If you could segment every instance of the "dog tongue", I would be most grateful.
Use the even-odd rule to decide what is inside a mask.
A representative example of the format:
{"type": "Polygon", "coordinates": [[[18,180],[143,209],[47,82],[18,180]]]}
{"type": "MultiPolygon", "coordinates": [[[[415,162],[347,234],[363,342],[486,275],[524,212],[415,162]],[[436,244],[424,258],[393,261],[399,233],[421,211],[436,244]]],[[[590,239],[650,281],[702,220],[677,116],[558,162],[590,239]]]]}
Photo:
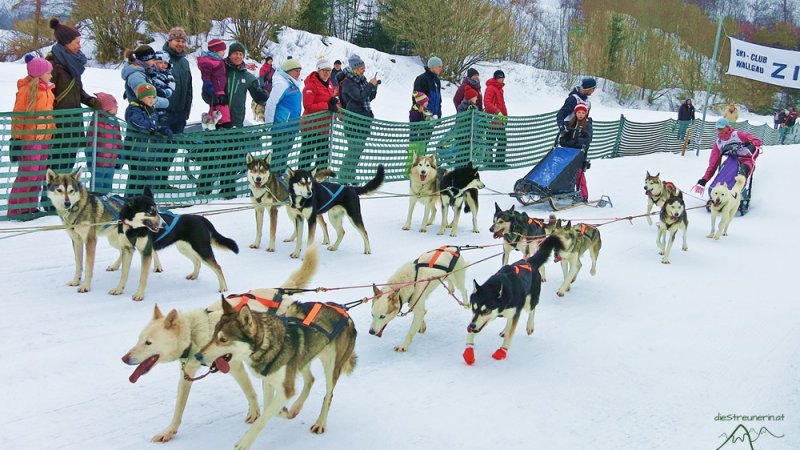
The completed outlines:
{"type": "Polygon", "coordinates": [[[420,174],[420,179],[421,181],[425,181],[425,180],[427,176],[426,174],[420,174]]]}
{"type": "Polygon", "coordinates": [[[141,376],[149,372],[150,369],[154,366],[158,359],[160,355],[154,355],[141,362],[136,368],[129,378],[130,383],[136,383],[141,376]]]}
{"type": "Polygon", "coordinates": [[[228,373],[230,369],[230,367],[228,362],[224,357],[220,357],[215,360],[215,365],[220,372],[224,373],[228,373]]]}

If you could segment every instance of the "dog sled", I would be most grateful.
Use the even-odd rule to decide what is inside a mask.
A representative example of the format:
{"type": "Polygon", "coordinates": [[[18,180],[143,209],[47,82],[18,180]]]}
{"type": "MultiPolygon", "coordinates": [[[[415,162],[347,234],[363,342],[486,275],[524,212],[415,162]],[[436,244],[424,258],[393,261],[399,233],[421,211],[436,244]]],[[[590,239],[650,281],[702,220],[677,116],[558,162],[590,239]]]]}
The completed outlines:
{"type": "Polygon", "coordinates": [[[547,202],[554,211],[558,211],[574,207],[587,205],[598,207],[613,206],[610,198],[604,194],[599,200],[589,201],[583,198],[577,183],[578,171],[583,168],[586,161],[586,152],[579,148],[565,147],[555,145],[545,156],[541,161],[522,178],[516,181],[512,195],[523,205],[527,206],[547,202]]]}
{"type": "Polygon", "coordinates": [[[755,161],[761,150],[752,148],[741,143],[731,143],[724,146],[721,150],[721,156],[726,158],[725,159],[713,180],[707,184],[707,193],[710,199],[711,192],[716,185],[723,183],[730,189],[734,186],[736,176],[742,174],[747,178],[745,186],[741,193],[741,201],[738,210],[739,214],[743,216],[748,212],[751,197],[753,180],[753,174],[755,170],[755,161]],[[753,164],[752,170],[741,160],[752,158],[753,164]]]}

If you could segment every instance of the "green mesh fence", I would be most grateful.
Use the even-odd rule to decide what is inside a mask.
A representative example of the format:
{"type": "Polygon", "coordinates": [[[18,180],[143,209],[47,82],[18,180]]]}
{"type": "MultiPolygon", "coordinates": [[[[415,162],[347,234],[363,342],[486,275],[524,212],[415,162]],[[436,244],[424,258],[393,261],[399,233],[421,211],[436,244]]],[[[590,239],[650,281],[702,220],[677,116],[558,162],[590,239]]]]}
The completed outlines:
{"type": "MultiPolygon", "coordinates": [[[[81,166],[84,182],[95,192],[126,195],[139,194],[146,186],[151,188],[160,202],[172,204],[196,204],[222,198],[233,198],[248,195],[245,171],[246,153],[261,157],[272,152],[272,164],[277,171],[290,167],[328,167],[336,171],[338,182],[361,183],[373,177],[379,163],[385,165],[387,181],[405,179],[410,161],[414,154],[435,154],[441,167],[452,168],[471,162],[486,170],[532,167],[553,147],[556,138],[555,113],[521,117],[499,117],[474,111],[420,123],[394,122],[368,118],[345,111],[332,115],[326,111],[277,125],[260,125],[231,130],[202,131],[199,124],[190,125],[184,133],[170,138],[157,134],[146,134],[127,127],[124,121],[90,110],[76,109],[49,112],[47,116],[32,117],[25,113],[0,113],[0,220],[33,218],[46,213],[30,210],[47,208],[50,202],[43,196],[46,168],[65,173],[81,166]]],[[[634,123],[622,117],[616,121],[595,121],[589,157],[593,159],[680,151],[684,141],[677,139],[678,124],[673,120],[651,123],[634,123]]],[[[736,124],[737,128],[758,135],[766,145],[797,143],[797,134],[774,130],[766,125],[753,126],[745,122],[736,124]]],[[[714,123],[697,121],[690,125],[693,143],[702,133],[703,148],[710,147],[715,137],[714,123]]]]}

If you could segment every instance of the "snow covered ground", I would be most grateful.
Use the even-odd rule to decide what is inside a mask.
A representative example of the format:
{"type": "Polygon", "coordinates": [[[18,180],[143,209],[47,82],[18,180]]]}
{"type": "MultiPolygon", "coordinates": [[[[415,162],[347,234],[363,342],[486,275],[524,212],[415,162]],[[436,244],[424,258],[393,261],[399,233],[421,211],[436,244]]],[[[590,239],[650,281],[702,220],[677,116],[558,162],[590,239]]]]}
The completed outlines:
{"type": "MultiPolygon", "coordinates": [[[[766,426],[781,439],[763,435],[755,449],[796,449],[800,444],[800,356],[797,300],[790,285],[798,247],[793,225],[800,221],[800,210],[787,203],[794,186],[785,169],[800,164],[800,146],[767,148],[756,172],[751,213],[734,220],[729,235],[716,242],[706,238],[710,220],[703,208],[689,211],[688,253],[673,248],[672,265],[661,265],[655,244],[656,229],[640,219],[601,226],[603,245],[595,278],[585,268],[565,299],[554,296],[562,273],[550,262],[532,337],[519,330],[506,360],[498,363],[489,356],[500,344],[501,321],[492,322],[476,339],[477,365],[466,367],[461,358],[469,315],[440,289],[429,300],[428,329],[404,355],[393,352],[409,327],[410,318],[398,318],[389,325],[382,339],[369,335],[369,306],[351,310],[359,332],[357,371],[339,381],[326,435],[316,436],[307,431],[319,411],[323,389],[318,383],[299,418],[270,422],[255,448],[388,448],[704,449],[717,448],[738,422],[714,421],[717,414],[786,415],[783,422],[742,422],[749,427],[766,426]]],[[[162,309],[202,307],[217,299],[215,277],[204,267],[197,282],[183,280],[190,263],[172,248],[160,253],[167,272],[151,275],[145,301],[131,302],[133,280],[122,297],[107,296],[119,275],[101,271],[116,255],[104,242],[100,245],[93,291],[84,295],[65,285],[72,273],[72,254],[66,234],[57,230],[0,241],[7,262],[0,270],[5,310],[0,321],[0,363],[3,367],[0,424],[5,449],[69,448],[126,449],[155,448],[148,439],[167,425],[173,410],[178,365],[159,366],[133,386],[126,380],[133,369],[118,360],[133,344],[157,302],[162,309]]],[[[463,220],[458,239],[401,230],[407,205],[404,198],[363,200],[364,214],[374,253],[364,257],[357,233],[350,227],[339,252],[321,252],[321,266],[311,285],[333,287],[384,281],[401,263],[442,244],[487,244],[494,201],[507,208],[516,201],[484,192],[479,213],[480,234],[470,234],[463,220]]],[[[610,194],[615,208],[576,208],[560,216],[595,222],[644,212],[643,178],[646,170],[657,172],[687,190],[705,168],[705,157],[662,155],[596,161],[588,175],[592,196],[610,194]]],[[[169,449],[230,448],[244,432],[245,400],[230,376],[217,374],[196,383],[182,427],[169,449]]],[[[241,254],[217,252],[232,292],[279,285],[300,263],[287,257],[292,244],[279,243],[275,254],[246,248],[254,236],[252,212],[247,211],[211,217],[220,232],[238,241],[241,254]]],[[[489,188],[506,191],[525,170],[486,173],[484,179],[489,188]]],[[[310,300],[351,301],[369,295],[368,289],[305,296],[310,300]]],[[[482,282],[500,266],[499,257],[469,268],[468,278],[482,282]]],[[[473,261],[497,252],[497,247],[465,253],[473,261]]],[[[288,222],[281,211],[278,237],[289,235],[288,222]]],[[[405,182],[386,184],[385,191],[405,193],[405,182]]],[[[35,220],[32,225],[58,224],[57,217],[35,220]]],[[[528,213],[545,216],[547,211],[535,208],[528,213]]],[[[688,207],[702,203],[690,197],[688,207]]],[[[213,205],[189,209],[203,212],[213,205]]]]}
{"type": "MultiPolygon", "coordinates": [[[[767,147],[757,169],[750,213],[733,221],[729,236],[715,242],[706,238],[711,220],[703,208],[689,211],[689,252],[673,248],[672,265],[661,265],[655,243],[656,228],[639,219],[601,226],[603,245],[595,278],[584,268],[565,299],[554,296],[562,277],[558,266],[549,262],[533,337],[518,330],[507,360],[498,363],[489,356],[501,344],[499,320],[487,327],[476,339],[477,365],[468,368],[461,359],[469,316],[441,289],[429,299],[428,332],[418,337],[406,354],[393,352],[410,325],[410,318],[398,318],[389,325],[381,339],[369,335],[369,306],[351,310],[359,333],[357,370],[338,384],[325,436],[309,434],[324,392],[320,378],[298,419],[271,421],[253,448],[332,449],[485,448],[532,449],[717,449],[740,422],[757,431],[764,425],[780,439],[763,433],[752,448],[782,450],[800,448],[800,335],[797,300],[787,281],[793,277],[800,209],[791,205],[795,184],[788,171],[800,164],[800,146],[767,147]],[[783,421],[714,420],[719,415],[784,415],[783,421]]],[[[191,264],[173,248],[160,253],[166,272],[152,275],[144,302],[130,301],[139,267],[136,261],[126,294],[117,298],[107,295],[120,275],[101,270],[117,256],[105,242],[100,243],[92,293],[80,294],[66,284],[74,271],[71,247],[64,231],[50,231],[0,240],[4,313],[0,318],[0,399],[0,432],[3,449],[129,449],[158,448],[148,440],[168,424],[173,410],[179,366],[158,366],[132,386],[127,379],[133,369],[120,361],[158,304],[164,310],[203,307],[217,299],[215,277],[204,267],[197,282],[183,279],[191,264]]],[[[363,256],[361,239],[351,226],[338,252],[322,251],[320,268],[311,285],[333,287],[385,281],[400,264],[442,244],[492,244],[489,228],[495,200],[505,209],[516,201],[484,190],[479,213],[480,234],[469,233],[469,220],[462,220],[459,238],[401,230],[407,206],[405,198],[364,199],[362,204],[374,254],[363,256]]],[[[705,170],[706,151],[700,157],[665,154],[595,161],[588,174],[591,196],[611,195],[615,208],[575,208],[559,216],[592,223],[644,213],[646,202],[642,189],[645,171],[657,172],[687,191],[705,170]]],[[[195,384],[179,434],[166,449],[231,448],[246,430],[244,398],[230,376],[215,374],[195,384]]],[[[279,242],[276,254],[246,248],[254,236],[253,213],[245,211],[211,217],[218,230],[239,242],[240,254],[217,252],[232,293],[279,285],[300,263],[287,257],[293,245],[279,242]]],[[[559,108],[566,91],[528,67],[504,67],[510,83],[506,96],[513,115],[537,114],[559,108]]],[[[396,58],[395,69],[379,71],[384,81],[375,104],[378,117],[405,121],[412,79],[422,69],[415,60],[396,58]]],[[[88,68],[85,77],[86,91],[123,92],[118,70],[88,68]]],[[[22,64],[2,64],[0,110],[9,110],[22,64]]],[[[484,173],[487,187],[506,193],[526,169],[484,173]]],[[[369,295],[369,288],[304,296],[310,300],[352,301],[369,295]]],[[[599,91],[592,112],[596,118],[616,118],[623,111],[599,91]]],[[[484,281],[501,266],[499,257],[469,268],[468,280],[484,281]]],[[[299,39],[305,68],[320,54],[317,41],[299,39]]],[[[674,118],[674,112],[635,111],[642,121],[674,118]]],[[[334,41],[325,56],[342,59],[353,49],[334,41]]],[[[363,50],[369,73],[388,56],[363,50]]],[[[241,199],[180,210],[198,212],[244,203],[241,199]]],[[[464,253],[472,262],[500,251],[496,247],[464,253]]],[[[387,183],[384,191],[405,193],[406,182],[387,183]]],[[[291,233],[283,211],[277,235],[282,238],[291,233]]],[[[56,225],[57,217],[45,217],[25,225],[56,225]]],[[[192,115],[197,118],[205,108],[197,98],[192,115]]],[[[547,216],[548,210],[527,208],[531,215],[547,216]]],[[[275,56],[296,51],[287,42],[275,56]]],[[[740,441],[721,448],[751,448],[740,441]]],[[[488,65],[480,71],[485,77],[494,69],[488,65]]],[[[703,202],[688,198],[689,208],[703,202]]],[[[20,225],[0,222],[0,229],[20,225]]],[[[416,210],[414,228],[423,212],[416,210]]]]}

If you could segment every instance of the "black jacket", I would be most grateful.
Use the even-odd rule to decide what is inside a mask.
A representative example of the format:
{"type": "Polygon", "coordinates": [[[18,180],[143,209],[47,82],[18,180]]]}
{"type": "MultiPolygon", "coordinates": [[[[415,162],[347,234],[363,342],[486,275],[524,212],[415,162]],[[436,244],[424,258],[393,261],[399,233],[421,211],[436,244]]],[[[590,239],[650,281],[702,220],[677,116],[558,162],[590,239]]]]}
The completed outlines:
{"type": "Polygon", "coordinates": [[[678,112],[678,121],[691,121],[695,120],[695,109],[693,105],[689,104],[685,101],[680,105],[678,112]]]}

